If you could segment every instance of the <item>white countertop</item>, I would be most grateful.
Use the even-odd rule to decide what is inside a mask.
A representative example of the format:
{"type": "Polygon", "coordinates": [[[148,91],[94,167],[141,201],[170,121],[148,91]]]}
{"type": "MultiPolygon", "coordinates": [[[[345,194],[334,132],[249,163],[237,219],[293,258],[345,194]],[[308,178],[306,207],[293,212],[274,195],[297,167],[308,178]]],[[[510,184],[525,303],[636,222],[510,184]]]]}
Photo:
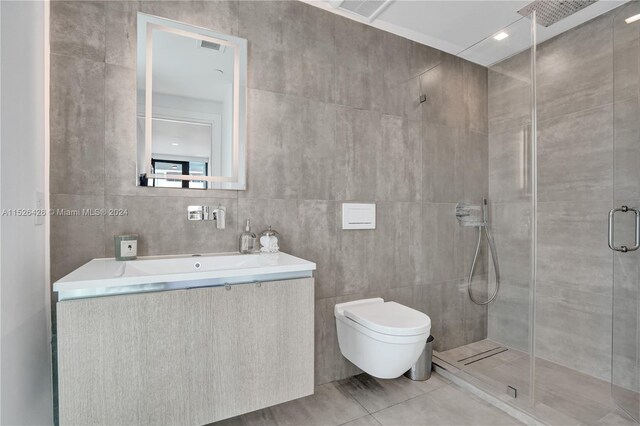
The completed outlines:
{"type": "Polygon", "coordinates": [[[238,253],[227,253],[174,256],[159,256],[141,257],[132,261],[118,261],[113,258],[94,259],[54,283],[53,288],[54,292],[70,292],[136,286],[159,283],[202,282],[208,279],[221,285],[221,280],[228,279],[237,283],[242,276],[252,280],[259,276],[267,279],[271,276],[294,277],[298,273],[302,276],[311,276],[312,271],[316,269],[316,264],[285,253],[280,252],[272,254],[260,253],[243,255],[238,253]]]}

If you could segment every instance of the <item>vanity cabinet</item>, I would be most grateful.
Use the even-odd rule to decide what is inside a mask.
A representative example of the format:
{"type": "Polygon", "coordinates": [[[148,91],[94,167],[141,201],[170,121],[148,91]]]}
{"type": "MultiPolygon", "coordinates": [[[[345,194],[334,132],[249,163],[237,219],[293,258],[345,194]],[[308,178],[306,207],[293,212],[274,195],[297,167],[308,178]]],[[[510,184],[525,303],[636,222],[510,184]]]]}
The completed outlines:
{"type": "Polygon", "coordinates": [[[59,399],[60,424],[109,424],[113,425],[142,424],[205,424],[312,394],[314,385],[314,308],[313,277],[269,282],[233,285],[228,290],[224,287],[210,287],[60,301],[57,305],[59,399]]]}

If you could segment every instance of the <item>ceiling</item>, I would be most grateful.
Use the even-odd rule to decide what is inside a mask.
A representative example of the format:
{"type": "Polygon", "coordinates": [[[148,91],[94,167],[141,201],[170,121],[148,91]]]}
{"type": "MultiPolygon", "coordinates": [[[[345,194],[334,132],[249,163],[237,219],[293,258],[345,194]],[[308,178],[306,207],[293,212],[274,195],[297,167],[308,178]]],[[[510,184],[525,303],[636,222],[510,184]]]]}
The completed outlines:
{"type": "MultiPolygon", "coordinates": [[[[444,51],[487,66],[527,49],[531,44],[529,19],[521,16],[516,12],[532,1],[458,0],[397,0],[383,1],[367,0],[367,3],[383,4],[382,10],[370,20],[343,9],[333,7],[330,3],[341,3],[334,0],[300,0],[309,4],[444,51]],[[493,36],[505,29],[510,36],[501,41],[494,40],[493,36]]],[[[542,42],[623,4],[628,0],[600,0],[587,7],[548,27],[537,26],[537,43],[542,42]]],[[[349,6],[358,2],[346,0],[341,7],[349,6]]]]}

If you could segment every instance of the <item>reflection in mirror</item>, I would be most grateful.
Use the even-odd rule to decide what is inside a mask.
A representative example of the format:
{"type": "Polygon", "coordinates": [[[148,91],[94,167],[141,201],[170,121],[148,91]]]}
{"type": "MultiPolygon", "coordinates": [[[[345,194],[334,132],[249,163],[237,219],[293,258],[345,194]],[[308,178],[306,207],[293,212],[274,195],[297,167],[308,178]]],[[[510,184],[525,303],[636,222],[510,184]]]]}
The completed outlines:
{"type": "Polygon", "coordinates": [[[139,185],[153,187],[204,189],[210,188],[229,189],[245,189],[245,147],[244,139],[246,83],[246,40],[143,14],[138,14],[137,120],[139,185]]]}

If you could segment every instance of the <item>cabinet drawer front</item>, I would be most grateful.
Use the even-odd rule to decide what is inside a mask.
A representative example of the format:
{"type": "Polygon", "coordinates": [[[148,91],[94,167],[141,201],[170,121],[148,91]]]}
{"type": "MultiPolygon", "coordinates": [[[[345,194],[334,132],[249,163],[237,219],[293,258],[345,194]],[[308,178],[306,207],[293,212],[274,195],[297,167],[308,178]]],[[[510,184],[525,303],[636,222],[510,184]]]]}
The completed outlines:
{"type": "Polygon", "coordinates": [[[188,422],[184,398],[186,387],[184,364],[180,360],[184,355],[184,306],[186,290],[64,301],[57,304],[59,393],[60,424],[184,424],[188,422]]]}
{"type": "Polygon", "coordinates": [[[197,289],[189,290],[187,297],[191,312],[191,329],[188,333],[187,344],[187,355],[191,366],[189,383],[193,385],[191,402],[192,424],[201,424],[234,416],[308,395],[313,393],[314,379],[314,304],[313,279],[300,279],[233,286],[228,290],[221,288],[197,289]],[[197,361],[204,359],[210,362],[204,363],[197,361]]]}

